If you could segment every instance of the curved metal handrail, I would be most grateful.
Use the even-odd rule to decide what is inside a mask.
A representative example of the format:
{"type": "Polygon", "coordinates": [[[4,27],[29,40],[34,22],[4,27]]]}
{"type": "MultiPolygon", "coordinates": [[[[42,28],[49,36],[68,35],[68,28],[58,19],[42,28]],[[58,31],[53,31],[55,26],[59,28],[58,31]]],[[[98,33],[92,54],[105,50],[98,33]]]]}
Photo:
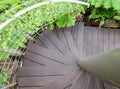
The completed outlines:
{"type": "Polygon", "coordinates": [[[8,24],[14,20],[18,17],[22,15],[22,14],[26,14],[25,13],[34,9],[41,6],[48,4],[52,2],[66,2],[75,3],[88,6],[89,8],[90,4],[82,1],[74,0],[49,0],[51,1],[41,2],[39,3],[31,6],[20,11],[18,13],[14,14],[12,18],[10,18],[1,24],[0,25],[0,30],[6,26],[8,24]]]}
{"type": "MultiPolygon", "coordinates": [[[[10,23],[20,16],[34,9],[47,4],[57,2],[55,3],[60,2],[66,2],[75,3],[88,6],[89,8],[89,3],[84,2],[76,0],[48,0],[50,1],[42,2],[41,2],[37,4],[32,5],[24,9],[13,15],[14,16],[8,19],[4,22],[0,24],[0,30],[1,30],[10,23]]],[[[16,50],[1,50],[0,48],[0,51],[3,51],[5,53],[16,53],[17,51],[17,55],[19,53],[20,54],[22,53],[16,50]]],[[[2,68],[3,70],[4,68],[5,67],[7,62],[11,62],[13,57],[12,55],[9,61],[6,60],[8,59],[6,59],[2,68]]],[[[16,82],[12,83],[14,84],[9,84],[9,85],[4,87],[3,89],[8,88],[6,87],[10,87],[16,85],[16,82]]],[[[10,65],[10,63],[8,63],[9,65],[7,66],[9,69],[10,65]]],[[[19,63],[14,62],[12,63],[16,63],[18,66],[19,63]]],[[[18,59],[19,62],[20,58],[20,56],[18,59]]],[[[14,40],[13,38],[12,40],[14,40]]]]}

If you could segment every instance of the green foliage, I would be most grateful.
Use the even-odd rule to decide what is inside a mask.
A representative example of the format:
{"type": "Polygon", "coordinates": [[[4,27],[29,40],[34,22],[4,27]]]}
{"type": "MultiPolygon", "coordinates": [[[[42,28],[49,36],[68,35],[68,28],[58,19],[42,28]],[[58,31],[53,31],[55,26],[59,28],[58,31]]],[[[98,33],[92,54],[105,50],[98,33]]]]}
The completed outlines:
{"type": "Polygon", "coordinates": [[[120,10],[116,11],[116,14],[114,15],[114,19],[120,21],[120,10]]]}
{"type": "Polygon", "coordinates": [[[63,16],[56,20],[56,22],[57,26],[61,28],[61,27],[65,27],[65,26],[69,27],[73,25],[74,25],[76,16],[72,13],[71,14],[67,14],[63,16]]]}
{"type": "Polygon", "coordinates": [[[1,74],[0,72],[0,88],[1,88],[7,84],[7,80],[11,77],[10,76],[8,73],[8,69],[6,68],[4,68],[2,72],[1,74]]]}
{"type": "Polygon", "coordinates": [[[113,9],[119,11],[120,9],[120,1],[118,0],[110,0],[112,1],[112,5],[113,9]]]}
{"type": "Polygon", "coordinates": [[[0,8],[1,12],[2,10],[10,8],[10,6],[14,5],[12,6],[14,6],[19,4],[21,0],[1,0],[0,3],[0,8]]]}
{"type": "Polygon", "coordinates": [[[120,16],[114,16],[115,21],[116,20],[120,20],[120,16]]]}
{"type": "MultiPolygon", "coordinates": [[[[75,21],[75,17],[81,14],[82,13],[84,13],[84,7],[80,5],[71,3],[50,3],[48,4],[30,11],[16,19],[8,25],[1,30],[0,29],[0,60],[2,60],[8,58],[11,54],[12,53],[8,53],[1,51],[2,50],[15,50],[21,48],[25,48],[25,45],[24,45],[27,41],[27,36],[26,38],[25,34],[29,34],[31,36],[36,32],[39,30],[43,30],[43,28],[50,28],[51,31],[54,27],[54,23],[55,24],[59,27],[68,27],[74,25],[75,21]]],[[[9,8],[7,10],[3,10],[0,15],[0,18],[2,18],[4,19],[0,19],[0,23],[2,23],[8,19],[9,18],[14,16],[12,15],[23,9],[30,6],[31,5],[39,2],[44,0],[28,0],[30,1],[23,0],[17,1],[20,3],[14,2],[18,4],[15,4],[11,3],[9,8]]],[[[7,5],[9,6],[8,2],[5,6],[7,5]]],[[[6,1],[8,0],[3,0],[6,1]]],[[[4,4],[3,2],[2,4],[4,4]]]]}
{"type": "Polygon", "coordinates": [[[118,0],[84,0],[90,3],[91,5],[90,9],[91,13],[89,17],[91,19],[98,19],[100,23],[100,27],[101,26],[103,25],[105,20],[107,19],[111,19],[120,20],[120,12],[119,14],[120,10],[120,1],[118,0]]]}
{"type": "Polygon", "coordinates": [[[92,7],[93,6],[96,8],[98,8],[101,7],[99,8],[104,7],[106,9],[113,8],[115,10],[120,10],[120,1],[118,0],[84,0],[90,3],[92,7]]]}

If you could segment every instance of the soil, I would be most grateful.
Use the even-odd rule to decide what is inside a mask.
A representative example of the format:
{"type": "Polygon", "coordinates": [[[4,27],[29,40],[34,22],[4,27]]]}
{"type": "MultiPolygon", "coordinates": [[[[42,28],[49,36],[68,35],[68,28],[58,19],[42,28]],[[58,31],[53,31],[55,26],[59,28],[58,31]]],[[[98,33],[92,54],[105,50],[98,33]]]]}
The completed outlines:
{"type": "MultiPolygon", "coordinates": [[[[89,15],[90,13],[89,12],[85,14],[86,15],[76,17],[76,22],[78,22],[83,21],[85,25],[86,26],[99,27],[100,21],[99,19],[89,19],[89,15]]],[[[114,29],[119,28],[120,28],[120,22],[117,21],[112,19],[106,19],[104,25],[101,27],[108,28],[116,28],[114,29]]]]}

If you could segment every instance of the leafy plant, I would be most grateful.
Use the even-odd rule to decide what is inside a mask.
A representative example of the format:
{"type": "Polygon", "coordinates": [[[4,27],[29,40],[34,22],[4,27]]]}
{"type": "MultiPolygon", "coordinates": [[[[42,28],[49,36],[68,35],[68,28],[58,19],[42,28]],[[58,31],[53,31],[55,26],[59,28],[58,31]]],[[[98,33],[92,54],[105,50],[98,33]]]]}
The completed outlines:
{"type": "Polygon", "coordinates": [[[76,16],[72,13],[68,15],[68,14],[65,15],[56,20],[56,23],[58,27],[65,27],[65,26],[69,27],[73,25],[74,25],[76,16]]]}
{"type": "MultiPolygon", "coordinates": [[[[12,53],[12,51],[16,50],[20,48],[24,48],[26,47],[25,44],[27,41],[27,36],[26,38],[25,34],[29,34],[29,36],[31,36],[36,32],[39,30],[43,30],[43,28],[50,28],[51,30],[53,29],[55,24],[59,27],[63,27],[67,26],[68,27],[74,25],[75,21],[75,17],[81,14],[82,13],[84,13],[84,7],[80,5],[71,3],[50,3],[48,4],[30,11],[16,19],[0,31],[0,60],[3,60],[9,57],[12,53]],[[9,51],[9,49],[11,53],[7,52],[6,51],[6,50],[9,51]]],[[[19,11],[31,5],[39,2],[44,0],[29,0],[31,1],[21,0],[23,1],[19,0],[21,1],[16,5],[15,3],[15,6],[11,4],[10,4],[12,8],[9,7],[5,12],[4,9],[1,13],[0,18],[4,18],[0,20],[0,23],[4,22],[6,20],[11,17],[13,17],[13,13],[14,14],[19,11]]],[[[6,5],[8,5],[7,3],[6,5]]]]}
{"type": "Polygon", "coordinates": [[[114,17],[114,19],[120,21],[120,10],[119,10],[117,11],[116,12],[116,13],[114,17]]]}
{"type": "Polygon", "coordinates": [[[100,23],[100,26],[102,26],[107,18],[108,19],[118,20],[119,22],[120,18],[120,12],[119,14],[120,10],[120,1],[118,0],[84,0],[90,3],[91,5],[90,9],[91,13],[89,16],[90,19],[98,19],[100,23]]]}
{"type": "Polygon", "coordinates": [[[6,68],[4,68],[2,72],[1,74],[0,72],[0,88],[1,88],[7,84],[8,82],[7,81],[10,77],[8,73],[8,69],[6,68]]]}

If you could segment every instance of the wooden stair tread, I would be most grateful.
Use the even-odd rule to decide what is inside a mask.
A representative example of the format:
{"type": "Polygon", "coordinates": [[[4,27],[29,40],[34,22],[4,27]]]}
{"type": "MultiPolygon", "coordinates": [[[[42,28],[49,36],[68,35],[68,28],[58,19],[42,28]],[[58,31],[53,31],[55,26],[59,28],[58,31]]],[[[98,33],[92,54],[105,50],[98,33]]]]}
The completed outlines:
{"type": "MultiPolygon", "coordinates": [[[[50,49],[44,48],[44,47],[40,47],[41,46],[35,45],[35,44],[29,44],[28,48],[27,48],[26,55],[25,55],[25,58],[27,56],[27,52],[29,51],[30,52],[33,53],[31,54],[32,57],[32,54],[34,55],[35,54],[39,55],[37,57],[41,56],[47,58],[51,59],[51,60],[55,60],[60,62],[64,64],[69,64],[69,62],[68,62],[70,59],[72,59],[73,57],[69,57],[69,56],[64,57],[64,56],[56,52],[57,51],[49,50],[50,49]]],[[[30,53],[28,55],[29,55],[30,53]]],[[[29,57],[29,56],[28,57],[29,57]]],[[[29,58],[30,59],[30,58],[29,58]]],[[[74,60],[74,59],[73,60],[74,60]]]]}
{"type": "Polygon", "coordinates": [[[88,89],[86,88],[87,78],[86,80],[87,74],[84,72],[80,73],[80,77],[79,75],[78,77],[74,82],[70,89],[88,89]]]}
{"type": "Polygon", "coordinates": [[[116,87],[106,83],[104,83],[105,89],[120,89],[116,87]]]}
{"type": "Polygon", "coordinates": [[[72,83],[74,79],[75,77],[76,79],[76,76],[81,72],[77,71],[75,71],[59,78],[51,83],[40,88],[43,89],[48,89],[46,88],[53,89],[65,89],[69,87],[71,87],[72,83]]]}
{"type": "Polygon", "coordinates": [[[24,64],[22,68],[18,68],[17,77],[18,75],[18,86],[22,89],[102,89],[100,88],[107,89],[116,89],[116,88],[106,83],[102,82],[94,76],[87,72],[86,71],[82,72],[77,63],[78,59],[83,59],[81,58],[90,56],[94,55],[98,55],[100,53],[112,50],[112,49],[119,48],[120,46],[120,30],[114,29],[115,30],[111,29],[102,28],[98,29],[97,27],[93,27],[85,26],[84,28],[84,23],[80,22],[81,23],[76,23],[74,27],[68,28],[62,28],[60,29],[56,28],[52,31],[46,30],[38,36],[38,38],[35,43],[33,43],[29,42],[28,45],[27,49],[23,58],[24,62],[24,64]]]}
{"type": "Polygon", "coordinates": [[[58,77],[60,76],[46,76],[44,77],[18,77],[17,79],[20,87],[24,87],[22,86],[27,87],[42,87],[44,85],[53,81],[58,77]]]}
{"type": "Polygon", "coordinates": [[[26,76],[27,77],[36,77],[34,76],[38,77],[37,76],[41,77],[44,76],[42,77],[47,76],[62,76],[70,73],[76,70],[80,70],[75,66],[70,66],[72,67],[68,66],[61,66],[63,67],[59,66],[44,66],[40,67],[39,68],[37,67],[25,67],[19,68],[17,74],[18,72],[17,76],[22,77],[26,76]]]}

